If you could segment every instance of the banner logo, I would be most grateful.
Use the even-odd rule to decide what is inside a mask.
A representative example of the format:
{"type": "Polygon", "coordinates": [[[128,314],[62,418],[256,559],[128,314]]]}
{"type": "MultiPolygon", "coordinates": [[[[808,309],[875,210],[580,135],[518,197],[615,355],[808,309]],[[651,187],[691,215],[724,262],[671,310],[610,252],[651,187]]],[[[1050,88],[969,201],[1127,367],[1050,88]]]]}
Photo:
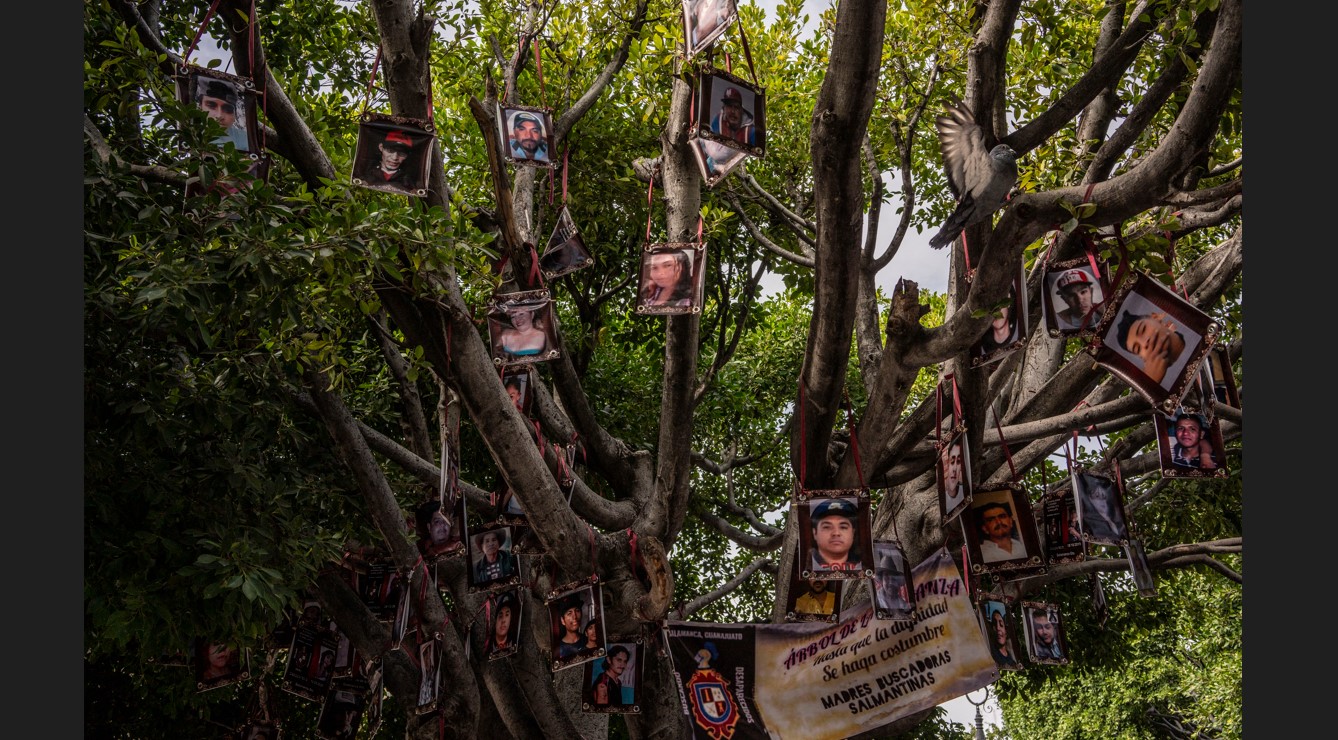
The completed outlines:
{"type": "Polygon", "coordinates": [[[711,661],[717,657],[714,644],[708,643],[694,656],[698,667],[686,685],[691,700],[694,719],[714,740],[727,740],[733,736],[738,717],[734,701],[728,690],[728,684],[722,675],[710,667],[711,661]]]}

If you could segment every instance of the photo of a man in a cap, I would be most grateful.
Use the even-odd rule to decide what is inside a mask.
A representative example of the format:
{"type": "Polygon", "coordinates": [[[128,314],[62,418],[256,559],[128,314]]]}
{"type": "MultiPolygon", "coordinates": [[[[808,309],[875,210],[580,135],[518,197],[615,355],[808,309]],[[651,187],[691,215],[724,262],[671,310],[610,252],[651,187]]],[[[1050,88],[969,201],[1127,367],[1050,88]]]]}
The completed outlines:
{"type": "MultiPolygon", "coordinates": [[[[758,138],[752,111],[744,107],[744,92],[738,87],[725,83],[718,113],[711,119],[709,126],[713,132],[751,146],[758,146],[758,138]]],[[[747,93],[750,103],[755,95],[749,90],[747,93]]]]}
{"type": "Polygon", "coordinates": [[[578,657],[584,652],[585,638],[581,633],[584,611],[584,601],[580,593],[571,593],[554,602],[550,609],[550,616],[554,621],[555,642],[553,646],[554,656],[557,660],[565,660],[578,657]]]}
{"type": "Polygon", "coordinates": [[[1062,310],[1056,310],[1057,327],[1061,330],[1074,330],[1088,328],[1094,328],[1098,320],[1104,297],[1100,286],[1088,269],[1076,267],[1061,272],[1055,280],[1054,293],[1066,307],[1062,310]]]}
{"type": "Polygon", "coordinates": [[[415,143],[414,138],[408,133],[402,130],[394,129],[386,132],[376,145],[376,154],[363,158],[361,167],[355,176],[364,183],[372,188],[412,191],[422,187],[411,165],[415,143]]]}
{"type": "Polygon", "coordinates": [[[249,140],[245,124],[245,111],[241,96],[234,85],[226,81],[200,75],[195,78],[194,102],[224,129],[224,134],[213,139],[211,143],[221,146],[232,143],[238,151],[249,152],[249,140]]]}
{"type": "Polygon", "coordinates": [[[522,110],[513,112],[510,117],[508,149],[512,158],[516,160],[526,160],[546,163],[550,162],[547,133],[542,119],[537,113],[522,110]]]}
{"type": "Polygon", "coordinates": [[[860,552],[856,546],[859,541],[857,526],[859,507],[852,501],[845,498],[829,498],[812,505],[810,520],[813,540],[811,555],[811,568],[814,572],[833,571],[858,571],[863,569],[860,552]]]}

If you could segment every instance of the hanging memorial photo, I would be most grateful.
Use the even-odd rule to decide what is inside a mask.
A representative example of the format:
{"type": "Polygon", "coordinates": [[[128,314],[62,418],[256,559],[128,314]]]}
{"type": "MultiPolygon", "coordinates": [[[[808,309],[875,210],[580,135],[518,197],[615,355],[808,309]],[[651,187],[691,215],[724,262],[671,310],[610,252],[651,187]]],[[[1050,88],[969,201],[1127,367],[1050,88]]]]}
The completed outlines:
{"type": "Polygon", "coordinates": [[[900,543],[896,541],[881,540],[873,542],[875,573],[872,583],[876,618],[886,620],[915,621],[915,596],[911,586],[911,569],[900,543]]]}
{"type": "Polygon", "coordinates": [[[382,716],[384,693],[384,671],[382,661],[378,658],[370,663],[366,672],[368,683],[364,714],[366,729],[365,738],[375,738],[382,722],[382,716]]]}
{"type": "Polygon", "coordinates": [[[519,560],[512,550],[513,537],[512,526],[490,526],[477,532],[471,532],[469,536],[469,555],[471,566],[469,570],[469,587],[471,592],[495,590],[513,585],[519,582],[519,560]]]}
{"type": "Polygon", "coordinates": [[[875,575],[871,531],[871,507],[869,491],[865,489],[837,489],[833,490],[796,491],[794,505],[798,507],[799,551],[802,578],[845,579],[869,577],[875,575]]]}
{"type": "Polygon", "coordinates": [[[1150,276],[1141,272],[1118,290],[1096,331],[1096,336],[1088,349],[1096,361],[1145,396],[1154,406],[1168,412],[1173,411],[1192,380],[1200,362],[1214,343],[1219,326],[1210,317],[1150,276]]]}
{"type": "Polygon", "coordinates": [[[440,644],[434,637],[425,634],[420,630],[416,650],[410,654],[417,657],[416,663],[420,671],[420,681],[415,710],[416,714],[424,714],[433,710],[440,694],[440,644]]]}
{"type": "Polygon", "coordinates": [[[488,322],[493,360],[496,365],[525,364],[549,360],[558,357],[555,318],[552,311],[552,303],[547,290],[535,290],[494,295],[488,315],[488,322]]]}
{"type": "Polygon", "coordinates": [[[604,657],[585,662],[582,688],[582,709],[587,712],[606,713],[640,713],[640,703],[641,667],[643,663],[643,640],[640,636],[610,638],[605,647],[604,657]]]}
{"type": "Polygon", "coordinates": [[[1072,469],[1071,479],[1078,506],[1081,529],[1087,542],[1110,545],[1126,545],[1129,536],[1124,508],[1122,487],[1116,479],[1088,472],[1079,467],[1072,469]]]}
{"type": "Polygon", "coordinates": [[[552,669],[556,671],[605,656],[605,635],[600,585],[597,579],[592,576],[590,580],[564,586],[550,592],[546,601],[549,613],[552,661],[552,669]]]}
{"type": "Polygon", "coordinates": [[[335,658],[332,668],[332,677],[337,679],[353,675],[359,666],[360,658],[349,636],[339,628],[336,622],[331,621],[328,628],[335,637],[335,658]]]}
{"type": "Polygon", "coordinates": [[[1047,564],[1059,564],[1086,560],[1086,542],[1081,533],[1076,501],[1071,484],[1055,493],[1045,496],[1041,503],[1041,515],[1044,526],[1044,544],[1047,564]]]}
{"type": "Polygon", "coordinates": [[[248,652],[242,648],[226,643],[197,640],[195,644],[195,652],[194,666],[197,691],[206,691],[239,682],[250,678],[248,652]]]}
{"type": "Polygon", "coordinates": [[[961,516],[964,538],[967,545],[972,574],[989,573],[1007,573],[1039,569],[1045,567],[1034,517],[1025,492],[1015,485],[995,489],[974,491],[972,502],[961,516]]]}
{"type": "Polygon", "coordinates": [[[1054,604],[1025,601],[1021,603],[1029,659],[1032,663],[1059,665],[1069,663],[1058,606],[1054,604]]]}
{"type": "Polygon", "coordinates": [[[713,43],[737,17],[736,0],[683,0],[683,15],[685,36],[686,58],[690,58],[710,47],[713,43]]]}
{"type": "Polygon", "coordinates": [[[991,322],[985,333],[970,349],[972,367],[976,367],[997,361],[1019,349],[1024,345],[1029,333],[1026,308],[1027,303],[1026,284],[1020,271],[1018,277],[1010,288],[1008,304],[995,308],[991,322]]]}
{"type": "Polygon", "coordinates": [[[807,622],[812,621],[835,622],[838,617],[844,581],[800,577],[801,569],[796,547],[796,563],[790,574],[790,584],[787,595],[786,621],[795,622],[807,622]]]}
{"type": "Polygon", "coordinates": [[[765,155],[765,91],[728,72],[707,67],[699,75],[696,81],[694,107],[697,117],[691,124],[689,136],[709,140],[759,158],[765,155]]]}
{"type": "Polygon", "coordinates": [[[937,477],[941,522],[946,524],[959,516],[973,500],[967,437],[964,430],[942,446],[938,454],[937,477]]]}
{"type": "Polygon", "coordinates": [[[1206,362],[1202,363],[1205,387],[1211,389],[1216,402],[1228,406],[1241,409],[1241,402],[1227,346],[1215,344],[1208,353],[1206,362]]]}
{"type": "Polygon", "coordinates": [[[316,722],[316,736],[322,740],[355,740],[365,708],[368,683],[365,678],[341,678],[334,681],[324,701],[316,722]]]}
{"type": "Polygon", "coordinates": [[[282,686],[286,691],[310,700],[319,701],[323,699],[333,677],[337,636],[324,626],[298,622],[288,654],[288,660],[283,679],[282,686]]]}
{"type": "Polygon", "coordinates": [[[1228,472],[1225,466],[1222,435],[1219,419],[1181,407],[1173,414],[1154,413],[1154,426],[1159,443],[1161,474],[1163,478],[1225,477],[1228,472]]]}
{"type": "Polygon", "coordinates": [[[496,117],[499,125],[499,140],[501,144],[503,158],[512,163],[530,166],[549,168],[554,166],[554,146],[551,116],[549,109],[521,106],[502,106],[498,104],[496,117]]]}
{"type": "Polygon", "coordinates": [[[1020,655],[1008,615],[1008,602],[996,599],[986,599],[981,601],[978,607],[982,630],[989,645],[991,655],[999,668],[1005,670],[1021,670],[1023,666],[1019,658],[1020,655]]]}
{"type": "Polygon", "coordinates": [[[374,190],[420,197],[427,197],[428,172],[434,139],[434,125],[431,121],[369,112],[362,113],[354,156],[351,183],[374,190]]]}
{"type": "Polygon", "coordinates": [[[487,618],[487,633],[484,643],[483,654],[489,660],[495,660],[514,654],[518,648],[518,642],[521,631],[522,611],[520,607],[521,599],[521,590],[517,588],[489,596],[484,612],[487,618]]]}
{"type": "Polygon", "coordinates": [[[680,242],[672,243],[647,244],[643,250],[636,312],[640,314],[657,315],[699,313],[701,309],[705,273],[704,266],[706,250],[703,244],[680,242]]]}
{"type": "Polygon", "coordinates": [[[585,245],[582,237],[573,220],[567,207],[563,206],[559,213],[557,223],[548,241],[546,248],[539,261],[540,268],[546,278],[553,279],[590,265],[594,262],[585,245]]]}
{"type": "Polygon", "coordinates": [[[238,152],[247,153],[252,159],[259,159],[258,124],[253,94],[254,84],[250,79],[192,65],[184,65],[175,78],[177,97],[180,102],[198,107],[206,112],[207,116],[221,128],[221,132],[211,126],[210,133],[215,135],[211,140],[212,144],[221,148],[231,144],[238,152]]]}
{"type": "Polygon", "coordinates": [[[507,366],[503,372],[502,377],[503,385],[514,406],[525,416],[529,416],[531,403],[530,375],[529,366],[507,366]]]}
{"type": "Polygon", "coordinates": [[[743,151],[729,147],[712,140],[699,137],[689,139],[689,146],[707,187],[713,187],[748,158],[743,151]]]}
{"type": "Polygon", "coordinates": [[[1134,582],[1139,595],[1145,597],[1155,597],[1157,593],[1156,581],[1148,563],[1143,544],[1140,539],[1131,537],[1124,547],[1134,582]]]}
{"type": "Polygon", "coordinates": [[[1106,298],[1111,292],[1104,265],[1094,260],[1078,259],[1049,265],[1045,271],[1042,309],[1048,333],[1053,337],[1066,336],[1087,336],[1093,334],[1103,314],[1106,298]]]}

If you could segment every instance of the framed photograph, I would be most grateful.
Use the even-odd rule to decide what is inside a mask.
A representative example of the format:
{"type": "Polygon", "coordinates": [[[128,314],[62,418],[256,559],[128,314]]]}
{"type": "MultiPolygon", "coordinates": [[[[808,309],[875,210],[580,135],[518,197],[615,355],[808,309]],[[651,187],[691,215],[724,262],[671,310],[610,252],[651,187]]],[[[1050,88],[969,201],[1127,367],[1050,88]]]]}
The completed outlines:
{"type": "Polygon", "coordinates": [[[700,313],[704,289],[706,248],[704,244],[676,242],[648,244],[643,248],[636,313],[649,315],[700,313]]]}
{"type": "Polygon", "coordinates": [[[507,366],[504,370],[502,376],[503,385],[514,406],[525,416],[529,416],[532,402],[530,385],[531,377],[530,371],[527,365],[507,366]]]}
{"type": "Polygon", "coordinates": [[[494,365],[525,364],[550,360],[558,357],[555,317],[552,310],[552,303],[548,290],[533,290],[495,295],[490,305],[488,321],[494,365]]]}
{"type": "Polygon", "coordinates": [[[973,500],[967,435],[962,430],[946,442],[939,451],[937,467],[937,477],[941,522],[946,524],[959,516],[973,500]]]}
{"type": "Polygon", "coordinates": [[[689,147],[699,168],[705,185],[709,188],[713,187],[744,162],[747,157],[744,151],[726,146],[713,140],[699,137],[689,139],[689,147]]]}
{"type": "Polygon", "coordinates": [[[355,740],[366,705],[367,681],[364,677],[352,679],[336,679],[322,704],[321,710],[316,723],[316,736],[322,740],[355,740]]]}
{"type": "Polygon", "coordinates": [[[1078,507],[1080,528],[1087,542],[1110,545],[1126,545],[1129,535],[1124,507],[1122,486],[1117,479],[1089,472],[1080,467],[1075,467],[1070,477],[1078,507]]]}
{"type": "Polygon", "coordinates": [[[520,577],[518,558],[512,550],[514,540],[513,527],[506,525],[494,525],[469,534],[469,556],[471,565],[469,569],[469,587],[471,592],[496,590],[518,584],[520,577]]]}
{"type": "Polygon", "coordinates": [[[1026,282],[1020,270],[1010,290],[1008,302],[995,310],[991,323],[984,334],[970,349],[972,368],[993,363],[1023,347],[1029,335],[1027,312],[1026,282]]]}
{"type": "Polygon", "coordinates": [[[794,504],[798,507],[800,578],[850,579],[874,576],[874,559],[871,530],[871,510],[870,495],[868,489],[835,489],[831,490],[797,491],[794,504]]]}
{"type": "Polygon", "coordinates": [[[314,701],[322,701],[332,679],[338,639],[336,635],[324,626],[299,623],[295,631],[292,644],[288,652],[288,660],[281,685],[283,689],[300,697],[314,701]]]}
{"type": "Polygon", "coordinates": [[[391,625],[391,643],[398,646],[410,630],[414,615],[412,592],[410,588],[400,588],[399,598],[391,625]]]}
{"type": "Polygon", "coordinates": [[[597,578],[592,576],[590,580],[567,585],[550,592],[547,601],[550,623],[552,669],[556,671],[603,657],[606,649],[605,633],[600,584],[597,578]]]}
{"type": "Polygon", "coordinates": [[[797,547],[796,549],[796,563],[790,574],[790,585],[787,593],[786,622],[807,622],[811,621],[834,622],[838,620],[844,581],[800,577],[801,570],[797,547]]]}
{"type": "Polygon", "coordinates": [[[372,738],[376,736],[381,724],[383,715],[384,685],[384,670],[382,662],[379,658],[370,663],[367,670],[368,689],[366,697],[364,715],[367,729],[365,737],[372,738]]]}
{"type": "Polygon", "coordinates": [[[369,112],[362,113],[354,156],[351,181],[354,185],[380,191],[426,198],[432,147],[435,140],[434,125],[431,121],[369,112]]]}
{"type": "Polygon", "coordinates": [[[1009,617],[1009,604],[1004,600],[985,598],[978,605],[978,616],[992,656],[998,668],[1002,670],[1022,670],[1023,666],[1019,658],[1020,654],[1015,637],[1015,633],[1009,617]]]}
{"type": "Polygon", "coordinates": [[[248,650],[228,643],[203,640],[196,640],[194,651],[194,668],[197,691],[202,692],[243,681],[250,677],[248,650]]]}
{"type": "Polygon", "coordinates": [[[1147,597],[1155,597],[1157,592],[1156,582],[1147,560],[1143,544],[1140,539],[1131,537],[1124,547],[1130,566],[1130,570],[1137,590],[1140,596],[1147,597]]]}
{"type": "Polygon", "coordinates": [[[496,117],[499,127],[498,133],[504,160],[517,164],[551,169],[555,165],[553,131],[550,109],[522,106],[503,106],[499,104],[496,117]]]}
{"type": "Polygon", "coordinates": [[[875,571],[872,583],[875,614],[878,619],[901,621],[915,621],[916,604],[910,565],[899,542],[891,540],[879,540],[873,542],[875,571]]]}
{"type": "Polygon", "coordinates": [[[1044,289],[1042,295],[1042,311],[1047,332],[1053,337],[1089,336],[1094,334],[1106,306],[1106,298],[1111,292],[1106,265],[1094,259],[1081,258],[1048,265],[1044,275],[1044,289]]]}
{"type": "Polygon", "coordinates": [[[491,595],[485,603],[484,613],[487,621],[487,634],[485,639],[483,653],[488,660],[496,660],[513,654],[517,651],[522,619],[521,598],[521,588],[516,588],[491,595]]]}
{"type": "Polygon", "coordinates": [[[1225,465],[1224,444],[1219,420],[1196,411],[1188,410],[1182,407],[1173,414],[1154,412],[1153,420],[1159,444],[1161,474],[1163,478],[1225,477],[1228,472],[1225,465]]]}
{"type": "Polygon", "coordinates": [[[1060,612],[1057,605],[1049,603],[1025,601],[1021,603],[1029,660],[1034,663],[1060,665],[1069,663],[1060,612]]]}
{"type": "Polygon", "coordinates": [[[252,719],[238,729],[235,737],[239,740],[281,740],[281,726],[277,720],[252,719]]]}
{"type": "Polygon", "coordinates": [[[585,662],[582,695],[582,709],[587,712],[640,714],[640,692],[642,668],[644,661],[644,640],[641,635],[610,638],[606,645],[603,657],[585,662]]]}
{"type": "Polygon", "coordinates": [[[424,636],[420,630],[420,640],[416,647],[417,666],[420,670],[420,684],[414,713],[421,714],[428,713],[435,708],[440,692],[440,647],[438,641],[430,636],[424,636]]]}
{"type": "Polygon", "coordinates": [[[1202,364],[1202,371],[1205,388],[1211,389],[1215,402],[1238,409],[1242,406],[1227,346],[1214,344],[1207,355],[1207,361],[1202,364]]]}
{"type": "Polygon", "coordinates": [[[1220,327],[1209,316],[1145,273],[1140,272],[1119,288],[1087,349],[1097,362],[1122,379],[1147,398],[1153,406],[1167,412],[1175,410],[1203,359],[1214,343],[1220,327]]]}
{"type": "Polygon", "coordinates": [[[961,518],[972,574],[991,573],[1007,573],[1044,568],[1044,561],[1032,508],[1024,491],[1019,486],[1007,485],[996,489],[974,491],[972,502],[962,514],[961,518]]]}
{"type": "Polygon", "coordinates": [[[351,638],[331,620],[329,628],[335,640],[335,657],[332,669],[332,677],[336,680],[354,675],[360,666],[359,655],[353,646],[351,638]]]}
{"type": "Polygon", "coordinates": [[[564,205],[559,213],[557,223],[549,239],[544,252],[540,257],[540,268],[546,278],[553,279],[587,266],[592,265],[594,261],[584,243],[583,239],[570,214],[570,210],[564,205]]]}
{"type": "Polygon", "coordinates": [[[690,127],[689,136],[708,140],[759,158],[765,155],[765,90],[723,70],[707,67],[702,69],[695,81],[695,109],[697,117],[690,127]]]}
{"type": "Polygon", "coordinates": [[[431,499],[420,504],[415,510],[415,529],[417,536],[417,546],[426,561],[433,562],[443,557],[462,555],[465,549],[463,526],[464,517],[462,496],[452,495],[453,505],[447,506],[439,499],[431,499]]]}
{"type": "Polygon", "coordinates": [[[1041,515],[1043,523],[1046,562],[1051,565],[1073,562],[1080,562],[1086,560],[1086,541],[1082,536],[1076,502],[1071,484],[1056,493],[1046,496],[1041,503],[1041,515]]]}
{"type": "Polygon", "coordinates": [[[685,58],[690,59],[697,54],[711,47],[714,42],[737,17],[736,0],[683,0],[683,14],[685,37],[685,58]]]}
{"type": "Polygon", "coordinates": [[[245,153],[255,160],[260,159],[257,111],[254,102],[255,83],[249,79],[194,65],[184,65],[175,77],[177,98],[180,102],[200,108],[220,128],[209,128],[212,135],[211,144],[223,148],[230,144],[239,152],[245,153]]]}

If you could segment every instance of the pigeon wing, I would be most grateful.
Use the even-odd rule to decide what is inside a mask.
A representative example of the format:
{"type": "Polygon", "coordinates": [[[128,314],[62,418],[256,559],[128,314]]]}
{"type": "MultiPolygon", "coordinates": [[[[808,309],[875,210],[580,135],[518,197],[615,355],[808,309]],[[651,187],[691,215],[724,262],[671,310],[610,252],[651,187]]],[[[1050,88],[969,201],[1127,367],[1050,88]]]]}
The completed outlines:
{"type": "Polygon", "coordinates": [[[984,131],[976,122],[970,108],[964,103],[959,101],[936,118],[936,124],[943,164],[949,187],[955,197],[959,199],[965,194],[989,181],[991,176],[989,152],[985,145],[984,131]]]}

